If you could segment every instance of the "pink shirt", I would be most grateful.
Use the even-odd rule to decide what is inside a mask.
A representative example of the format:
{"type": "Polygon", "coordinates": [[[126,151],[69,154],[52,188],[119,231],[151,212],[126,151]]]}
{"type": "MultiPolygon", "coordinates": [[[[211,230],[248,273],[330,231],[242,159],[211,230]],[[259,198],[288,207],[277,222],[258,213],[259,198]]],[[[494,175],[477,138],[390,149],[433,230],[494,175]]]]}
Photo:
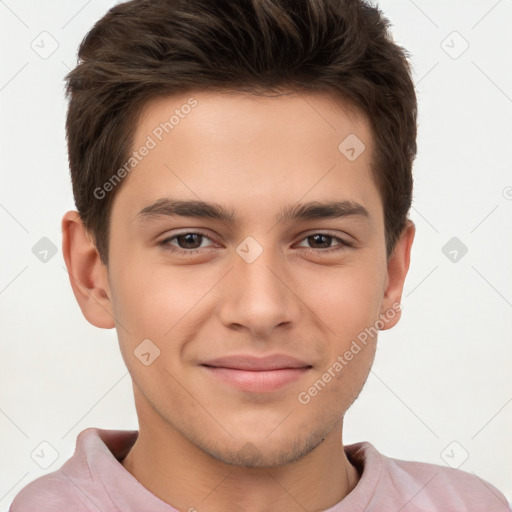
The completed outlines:
{"type": "MultiPolygon", "coordinates": [[[[58,470],[42,476],[25,486],[18,494],[11,505],[10,512],[178,512],[174,508],[157,497],[136,480],[120,463],[129,451],[138,436],[138,431],[108,430],[88,427],[78,435],[74,455],[58,470]]],[[[367,441],[345,446],[345,452],[352,463],[362,469],[362,475],[356,487],[341,501],[326,512],[418,512],[422,511],[463,512],[506,512],[511,510],[503,494],[490,484],[469,473],[438,465],[398,460],[382,455],[367,441]]]]}

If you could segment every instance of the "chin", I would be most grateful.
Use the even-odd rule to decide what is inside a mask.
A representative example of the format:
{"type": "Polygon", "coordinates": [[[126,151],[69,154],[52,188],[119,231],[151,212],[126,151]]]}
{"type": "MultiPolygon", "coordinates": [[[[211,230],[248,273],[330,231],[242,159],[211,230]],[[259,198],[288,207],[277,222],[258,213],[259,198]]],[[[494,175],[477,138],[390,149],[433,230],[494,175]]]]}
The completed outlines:
{"type": "Polygon", "coordinates": [[[268,438],[257,439],[247,439],[231,440],[230,445],[217,443],[207,439],[206,443],[196,442],[197,446],[204,452],[213,458],[228,465],[251,468],[266,468],[286,465],[294,462],[307,455],[323,442],[326,436],[316,432],[308,432],[305,437],[297,434],[294,439],[290,436],[286,438],[275,436],[273,440],[268,438]]]}

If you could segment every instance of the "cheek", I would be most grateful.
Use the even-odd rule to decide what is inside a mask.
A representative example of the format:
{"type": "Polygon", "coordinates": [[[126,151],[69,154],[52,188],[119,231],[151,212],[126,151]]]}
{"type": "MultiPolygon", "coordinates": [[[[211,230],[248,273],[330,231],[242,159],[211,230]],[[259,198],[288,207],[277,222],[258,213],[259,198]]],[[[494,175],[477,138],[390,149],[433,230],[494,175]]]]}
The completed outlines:
{"type": "Polygon", "coordinates": [[[117,323],[117,329],[120,351],[133,379],[141,390],[151,390],[157,382],[169,384],[169,377],[163,368],[172,368],[171,362],[176,359],[172,341],[179,333],[183,321],[189,317],[191,308],[199,300],[197,287],[184,285],[179,274],[168,268],[146,265],[134,257],[125,259],[116,266],[112,273],[112,290],[113,308],[117,323]]]}
{"type": "Polygon", "coordinates": [[[374,324],[379,317],[380,308],[382,300],[382,288],[380,284],[383,279],[382,274],[378,270],[379,266],[355,266],[339,268],[339,272],[332,272],[323,279],[318,280],[318,275],[315,281],[317,285],[310,296],[309,303],[322,321],[332,329],[332,333],[341,344],[354,337],[367,327],[374,324]]]}
{"type": "Polygon", "coordinates": [[[358,396],[367,378],[374,359],[378,332],[373,328],[379,316],[381,297],[376,289],[374,279],[369,276],[364,277],[353,273],[351,277],[332,282],[317,299],[318,307],[316,311],[322,322],[330,328],[325,333],[326,352],[307,389],[303,389],[306,400],[310,400],[316,409],[320,411],[326,410],[346,411],[358,396]]]}
{"type": "MultiPolygon", "coordinates": [[[[146,271],[143,267],[138,266],[128,263],[118,266],[113,283],[113,294],[114,310],[116,317],[132,335],[138,337],[142,336],[149,337],[148,326],[155,326],[155,320],[158,316],[158,310],[162,305],[162,293],[163,283],[157,279],[156,275],[146,271]]],[[[151,329],[153,335],[156,329],[151,329]]]]}
{"type": "Polygon", "coordinates": [[[367,378],[374,358],[377,338],[374,327],[379,315],[382,298],[382,288],[380,284],[383,278],[378,262],[373,261],[373,265],[354,265],[350,267],[343,267],[328,277],[317,282],[320,286],[315,288],[314,294],[309,296],[309,304],[316,304],[313,309],[324,325],[329,327],[325,332],[326,351],[312,385],[316,387],[310,391],[321,395],[315,402],[321,409],[325,403],[337,403],[336,410],[346,410],[360,392],[367,378]]]}
{"type": "Polygon", "coordinates": [[[209,294],[223,273],[207,271],[201,273],[195,265],[184,266],[174,268],[164,263],[145,264],[143,257],[138,258],[134,256],[121,260],[116,267],[112,269],[112,287],[113,305],[115,317],[125,329],[117,328],[125,346],[133,348],[145,338],[149,338],[159,347],[163,349],[179,334],[188,339],[190,326],[196,328],[208,302],[209,294]]]}
{"type": "Polygon", "coordinates": [[[118,258],[111,272],[111,277],[115,317],[127,326],[128,331],[145,336],[149,334],[145,330],[150,329],[152,333],[160,336],[172,326],[174,317],[179,314],[183,304],[186,302],[186,291],[176,278],[172,278],[171,269],[160,268],[153,264],[145,263],[145,257],[134,254],[128,257],[118,258]]]}

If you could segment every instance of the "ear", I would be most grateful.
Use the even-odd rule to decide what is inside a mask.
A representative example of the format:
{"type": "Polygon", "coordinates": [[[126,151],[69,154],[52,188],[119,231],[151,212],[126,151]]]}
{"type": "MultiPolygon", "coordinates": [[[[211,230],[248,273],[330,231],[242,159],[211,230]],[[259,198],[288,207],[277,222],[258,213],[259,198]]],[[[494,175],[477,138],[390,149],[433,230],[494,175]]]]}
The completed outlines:
{"type": "Polygon", "coordinates": [[[73,291],[84,316],[94,326],[107,329],[115,327],[115,321],[113,316],[108,279],[108,270],[102,262],[90,234],[85,228],[77,211],[69,211],[62,217],[62,227],[63,241],[62,250],[73,291]]]}
{"type": "Polygon", "coordinates": [[[404,228],[387,263],[387,274],[384,294],[381,309],[381,318],[383,326],[379,330],[386,330],[391,328],[397,324],[401,316],[401,300],[404,283],[409,268],[410,260],[410,253],[415,234],[415,226],[413,222],[408,219],[404,228]]]}

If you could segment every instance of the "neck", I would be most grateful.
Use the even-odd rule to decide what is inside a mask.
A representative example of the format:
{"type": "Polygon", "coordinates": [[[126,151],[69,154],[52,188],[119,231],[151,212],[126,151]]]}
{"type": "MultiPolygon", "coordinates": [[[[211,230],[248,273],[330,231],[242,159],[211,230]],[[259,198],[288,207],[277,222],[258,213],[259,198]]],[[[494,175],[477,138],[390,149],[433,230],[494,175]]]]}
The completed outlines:
{"type": "Polygon", "coordinates": [[[338,423],[318,446],[302,458],[290,464],[271,467],[247,467],[230,465],[218,460],[201,450],[173,427],[161,419],[152,409],[142,412],[139,408],[150,407],[138,405],[140,422],[139,435],[131,450],[121,463],[141,484],[163,501],[177,509],[185,511],[216,512],[235,509],[247,512],[275,511],[302,512],[306,510],[327,510],[343,499],[357,484],[359,477],[357,469],[350,463],[344,451],[342,441],[342,419],[338,423]]]}

